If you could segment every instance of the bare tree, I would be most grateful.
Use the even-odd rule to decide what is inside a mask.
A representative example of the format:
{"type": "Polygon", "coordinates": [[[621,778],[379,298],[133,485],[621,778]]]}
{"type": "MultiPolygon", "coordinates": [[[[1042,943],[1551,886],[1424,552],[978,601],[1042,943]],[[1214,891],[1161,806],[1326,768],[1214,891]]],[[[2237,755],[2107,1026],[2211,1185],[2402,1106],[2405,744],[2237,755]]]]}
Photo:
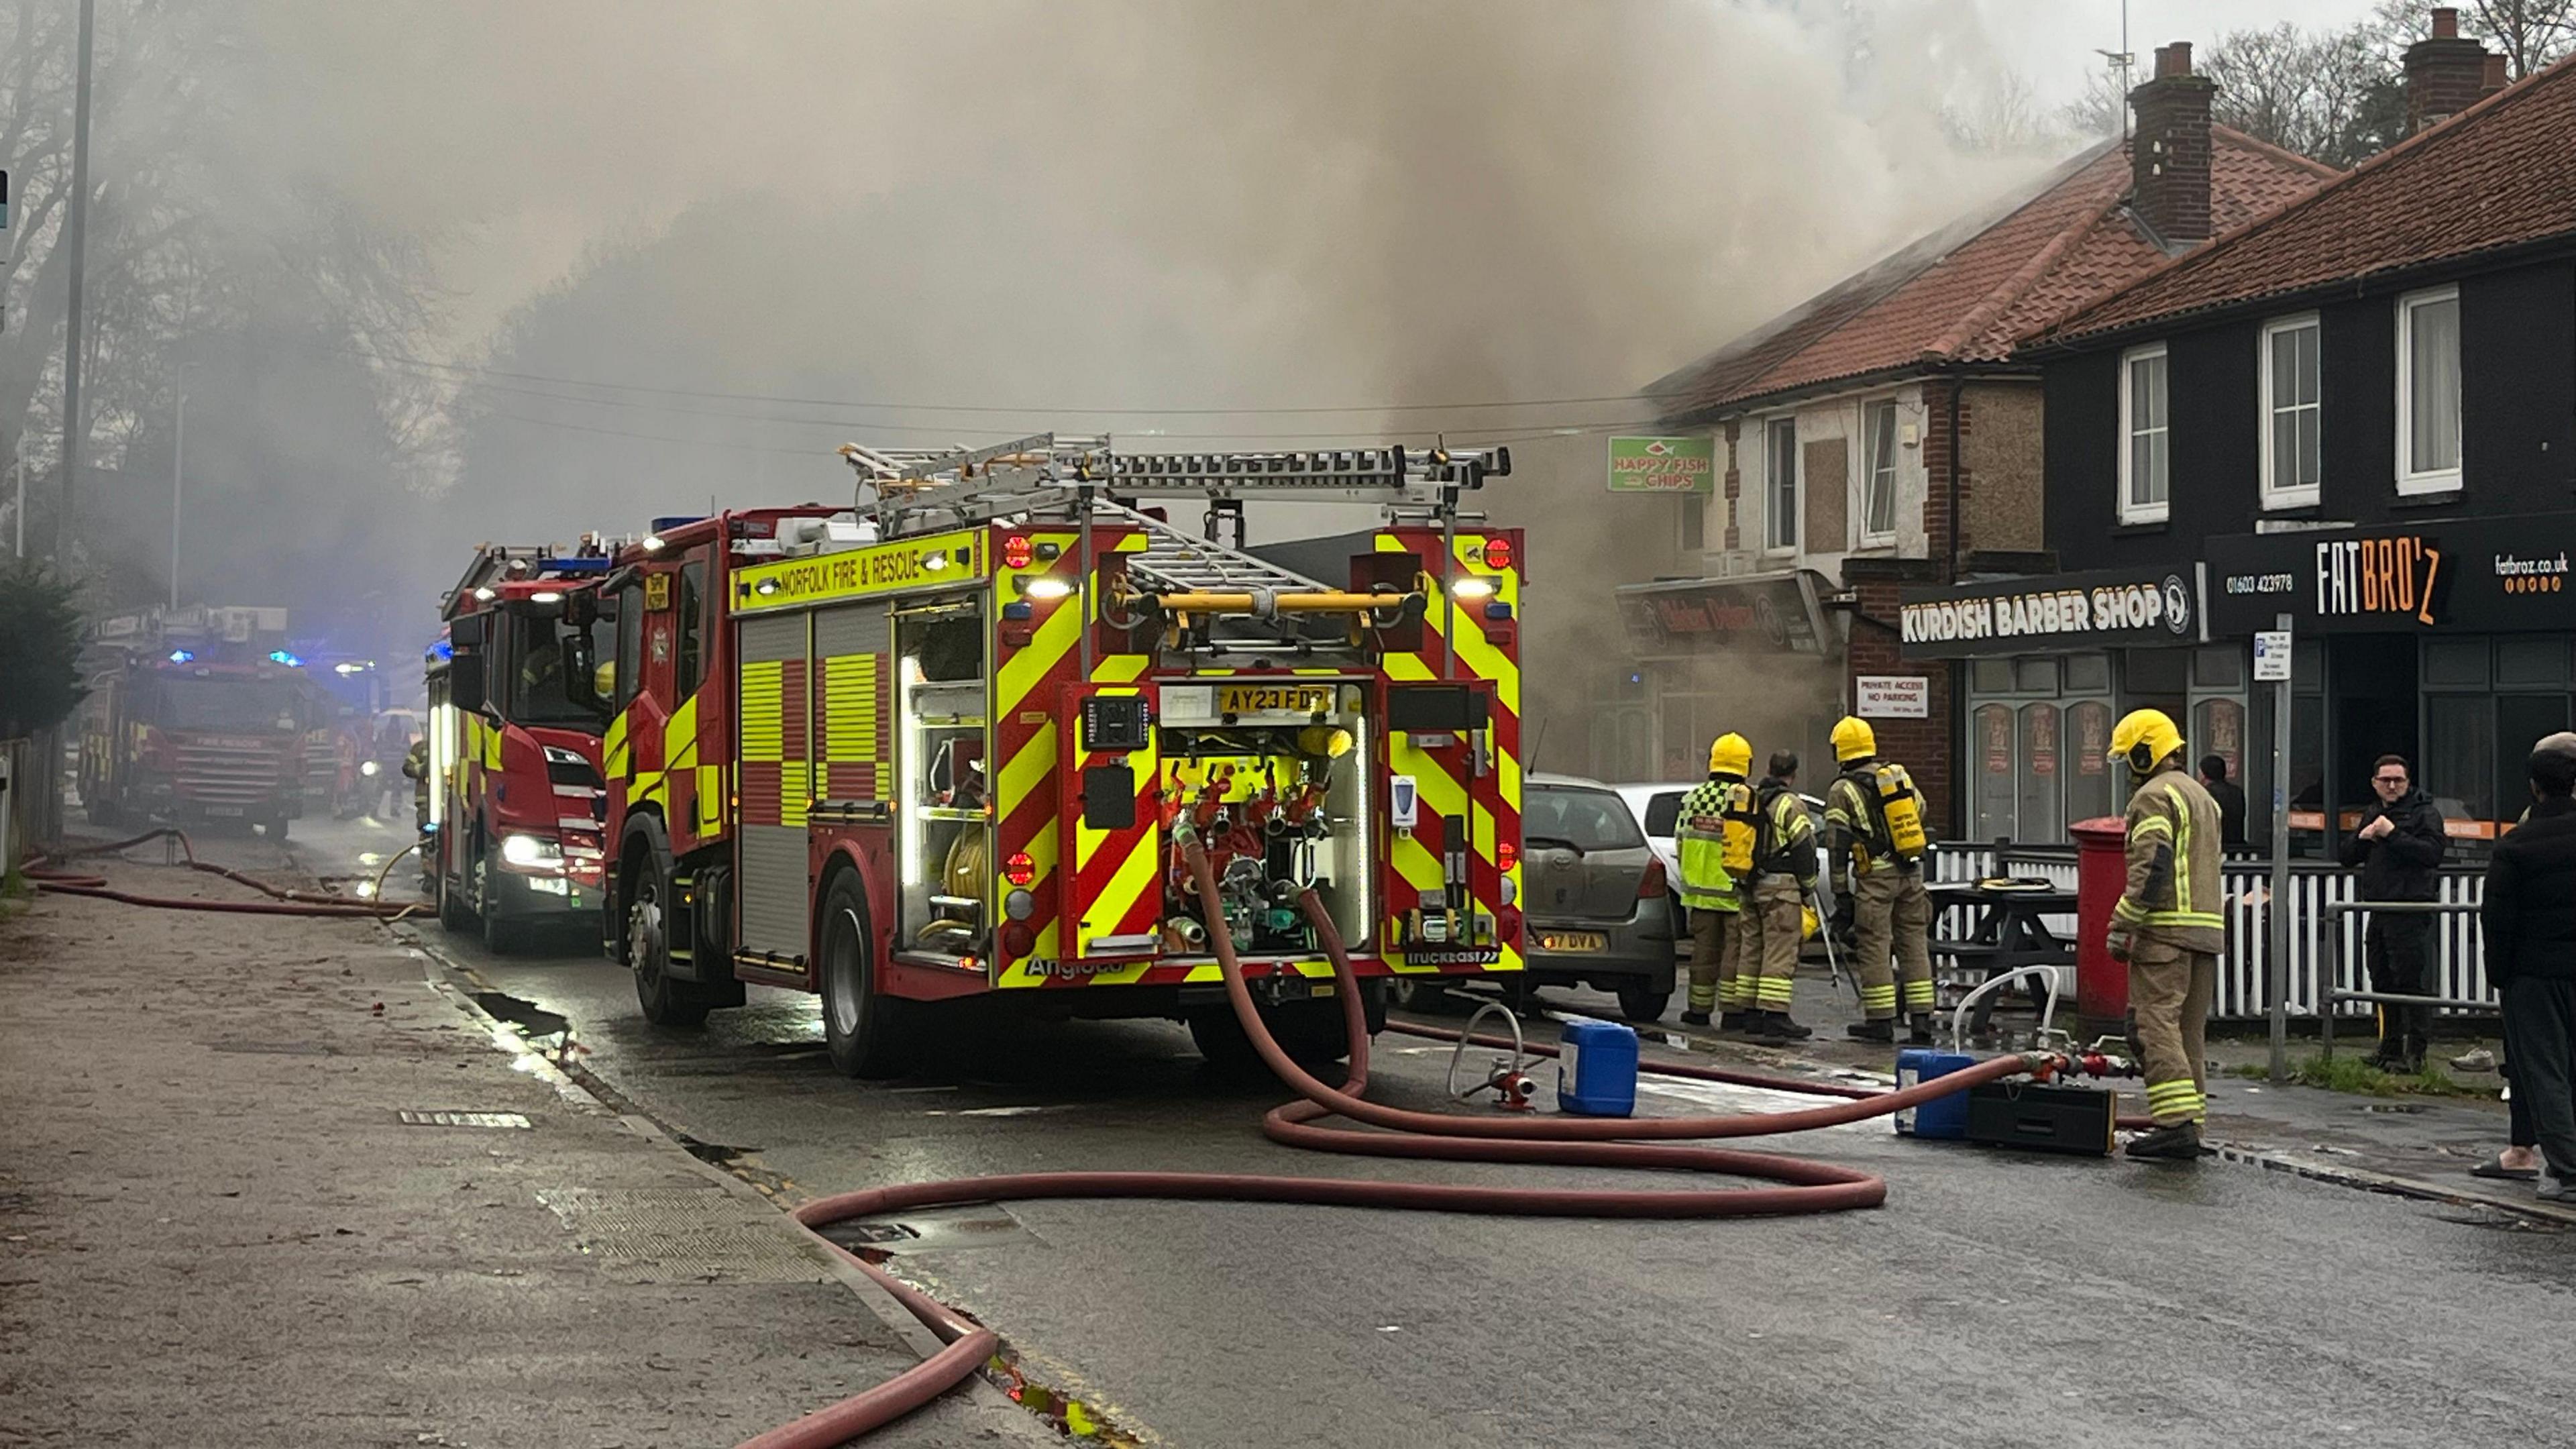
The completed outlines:
{"type": "Polygon", "coordinates": [[[2396,140],[2402,130],[2403,100],[2391,52],[2368,23],[2340,30],[2307,32],[2286,23],[2269,28],[2234,31],[2221,38],[2205,60],[2203,72],[2220,86],[2213,104],[2213,119],[2267,142],[2339,166],[2350,166],[2396,140]]]}
{"type": "MultiPolygon", "coordinates": [[[[2520,80],[2576,51],[2576,0],[2453,0],[2464,35],[2486,41],[2506,56],[2511,76],[2520,80]]],[[[2394,60],[2401,58],[2404,47],[2429,35],[2431,5],[2425,0],[2381,0],[2371,20],[2363,23],[2394,60]]]]}

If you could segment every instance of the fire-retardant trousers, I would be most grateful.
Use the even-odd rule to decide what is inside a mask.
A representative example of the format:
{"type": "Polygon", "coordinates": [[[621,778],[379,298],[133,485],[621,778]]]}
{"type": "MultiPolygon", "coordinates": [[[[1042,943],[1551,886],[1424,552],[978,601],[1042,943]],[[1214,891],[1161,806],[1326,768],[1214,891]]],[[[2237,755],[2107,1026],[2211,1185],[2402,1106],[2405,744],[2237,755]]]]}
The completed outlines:
{"type": "Polygon", "coordinates": [[[1726,1010],[1732,1011],[1741,1004],[1737,998],[1737,910],[1691,910],[1692,954],[1688,993],[1689,1010],[1708,1013],[1724,1001],[1726,1010]]]}
{"type": "Polygon", "coordinates": [[[1737,946],[1737,977],[1745,1009],[1786,1015],[1791,1009],[1794,979],[1804,931],[1804,895],[1794,877],[1773,875],[1754,887],[1746,908],[1739,912],[1742,933],[1737,946]]]}
{"type": "Polygon", "coordinates": [[[2130,1042],[2143,1070],[2150,1113],[2158,1126],[2206,1122],[2205,1025],[2215,994],[2216,954],[2185,951],[2164,942],[2140,938],[2131,945],[2129,967],[2130,1042]]]}
{"type": "Polygon", "coordinates": [[[1865,1013],[1870,1020],[1888,1020],[1898,1013],[1898,980],[1903,982],[1903,1008],[1908,1015],[1931,1013],[1936,1004],[1928,942],[1931,919],[1930,899],[1919,870],[1887,869],[1860,873],[1853,886],[1855,939],[1854,968],[1865,1013]]]}

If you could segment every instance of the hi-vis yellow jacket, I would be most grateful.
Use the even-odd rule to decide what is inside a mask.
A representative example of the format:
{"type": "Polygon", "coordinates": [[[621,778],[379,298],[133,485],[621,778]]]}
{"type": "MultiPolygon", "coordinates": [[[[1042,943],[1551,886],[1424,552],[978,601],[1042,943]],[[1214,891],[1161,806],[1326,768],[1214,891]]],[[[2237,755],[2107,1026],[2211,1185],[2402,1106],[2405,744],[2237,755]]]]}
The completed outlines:
{"type": "Polygon", "coordinates": [[[2221,825],[2217,805],[2202,785],[2178,767],[2158,771],[2137,789],[2127,808],[2126,888],[2115,908],[2114,930],[2186,951],[2215,954],[2225,947],[2220,882],[2221,825]]]}

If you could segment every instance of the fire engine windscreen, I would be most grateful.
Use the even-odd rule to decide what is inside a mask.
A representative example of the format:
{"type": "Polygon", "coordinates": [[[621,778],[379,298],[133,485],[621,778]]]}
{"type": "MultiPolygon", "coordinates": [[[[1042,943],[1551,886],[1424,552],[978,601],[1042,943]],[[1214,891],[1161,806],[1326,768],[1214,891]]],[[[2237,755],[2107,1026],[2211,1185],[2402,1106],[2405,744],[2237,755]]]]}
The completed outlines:
{"type": "Polygon", "coordinates": [[[155,712],[166,728],[182,731],[224,731],[242,733],[294,730],[301,726],[297,684],[291,681],[222,677],[165,676],[160,682],[161,708],[155,712]]]}
{"type": "Polygon", "coordinates": [[[502,637],[487,646],[507,667],[495,682],[506,680],[506,693],[498,702],[504,717],[519,724],[556,725],[596,731],[604,726],[611,712],[609,699],[596,689],[597,639],[612,635],[615,625],[615,599],[600,599],[598,622],[577,625],[567,620],[560,605],[515,604],[503,611],[502,637]]]}
{"type": "MultiPolygon", "coordinates": [[[[1248,954],[1305,957],[1321,949],[1295,903],[1300,890],[1313,886],[1347,940],[1370,936],[1366,802],[1368,735],[1361,686],[1349,681],[1268,677],[1233,683],[1167,684],[1162,688],[1159,742],[1162,806],[1168,824],[1186,817],[1206,844],[1229,929],[1248,954]]],[[[1167,828],[1163,950],[1168,954],[1206,954],[1207,922],[1167,828]]]]}

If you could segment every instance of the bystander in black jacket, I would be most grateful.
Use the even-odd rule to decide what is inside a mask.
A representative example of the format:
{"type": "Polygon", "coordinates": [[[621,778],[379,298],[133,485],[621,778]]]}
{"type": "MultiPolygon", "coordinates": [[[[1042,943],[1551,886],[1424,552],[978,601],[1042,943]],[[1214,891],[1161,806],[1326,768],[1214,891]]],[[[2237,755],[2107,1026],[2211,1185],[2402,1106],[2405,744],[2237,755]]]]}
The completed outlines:
{"type": "Polygon", "coordinates": [[[2513,979],[2576,979],[2576,801],[2562,798],[2537,801],[2523,824],[2505,835],[2492,851],[2481,911],[2487,978],[2499,988],[2513,979]]]}
{"type": "Polygon", "coordinates": [[[2214,779],[2204,776],[2203,783],[2220,811],[2222,844],[2229,847],[2247,846],[2247,802],[2245,792],[2233,781],[2221,776],[2214,779]]]}
{"type": "Polygon", "coordinates": [[[2411,789],[2392,804],[2373,804],[2343,841],[2340,854],[2343,865],[2360,869],[2357,898],[2378,901],[2432,901],[2438,897],[2437,870],[2448,844],[2441,813],[2421,789],[2411,789]],[[2363,840],[2358,832],[2382,815],[2392,820],[2393,832],[2380,840],[2363,840]]]}

